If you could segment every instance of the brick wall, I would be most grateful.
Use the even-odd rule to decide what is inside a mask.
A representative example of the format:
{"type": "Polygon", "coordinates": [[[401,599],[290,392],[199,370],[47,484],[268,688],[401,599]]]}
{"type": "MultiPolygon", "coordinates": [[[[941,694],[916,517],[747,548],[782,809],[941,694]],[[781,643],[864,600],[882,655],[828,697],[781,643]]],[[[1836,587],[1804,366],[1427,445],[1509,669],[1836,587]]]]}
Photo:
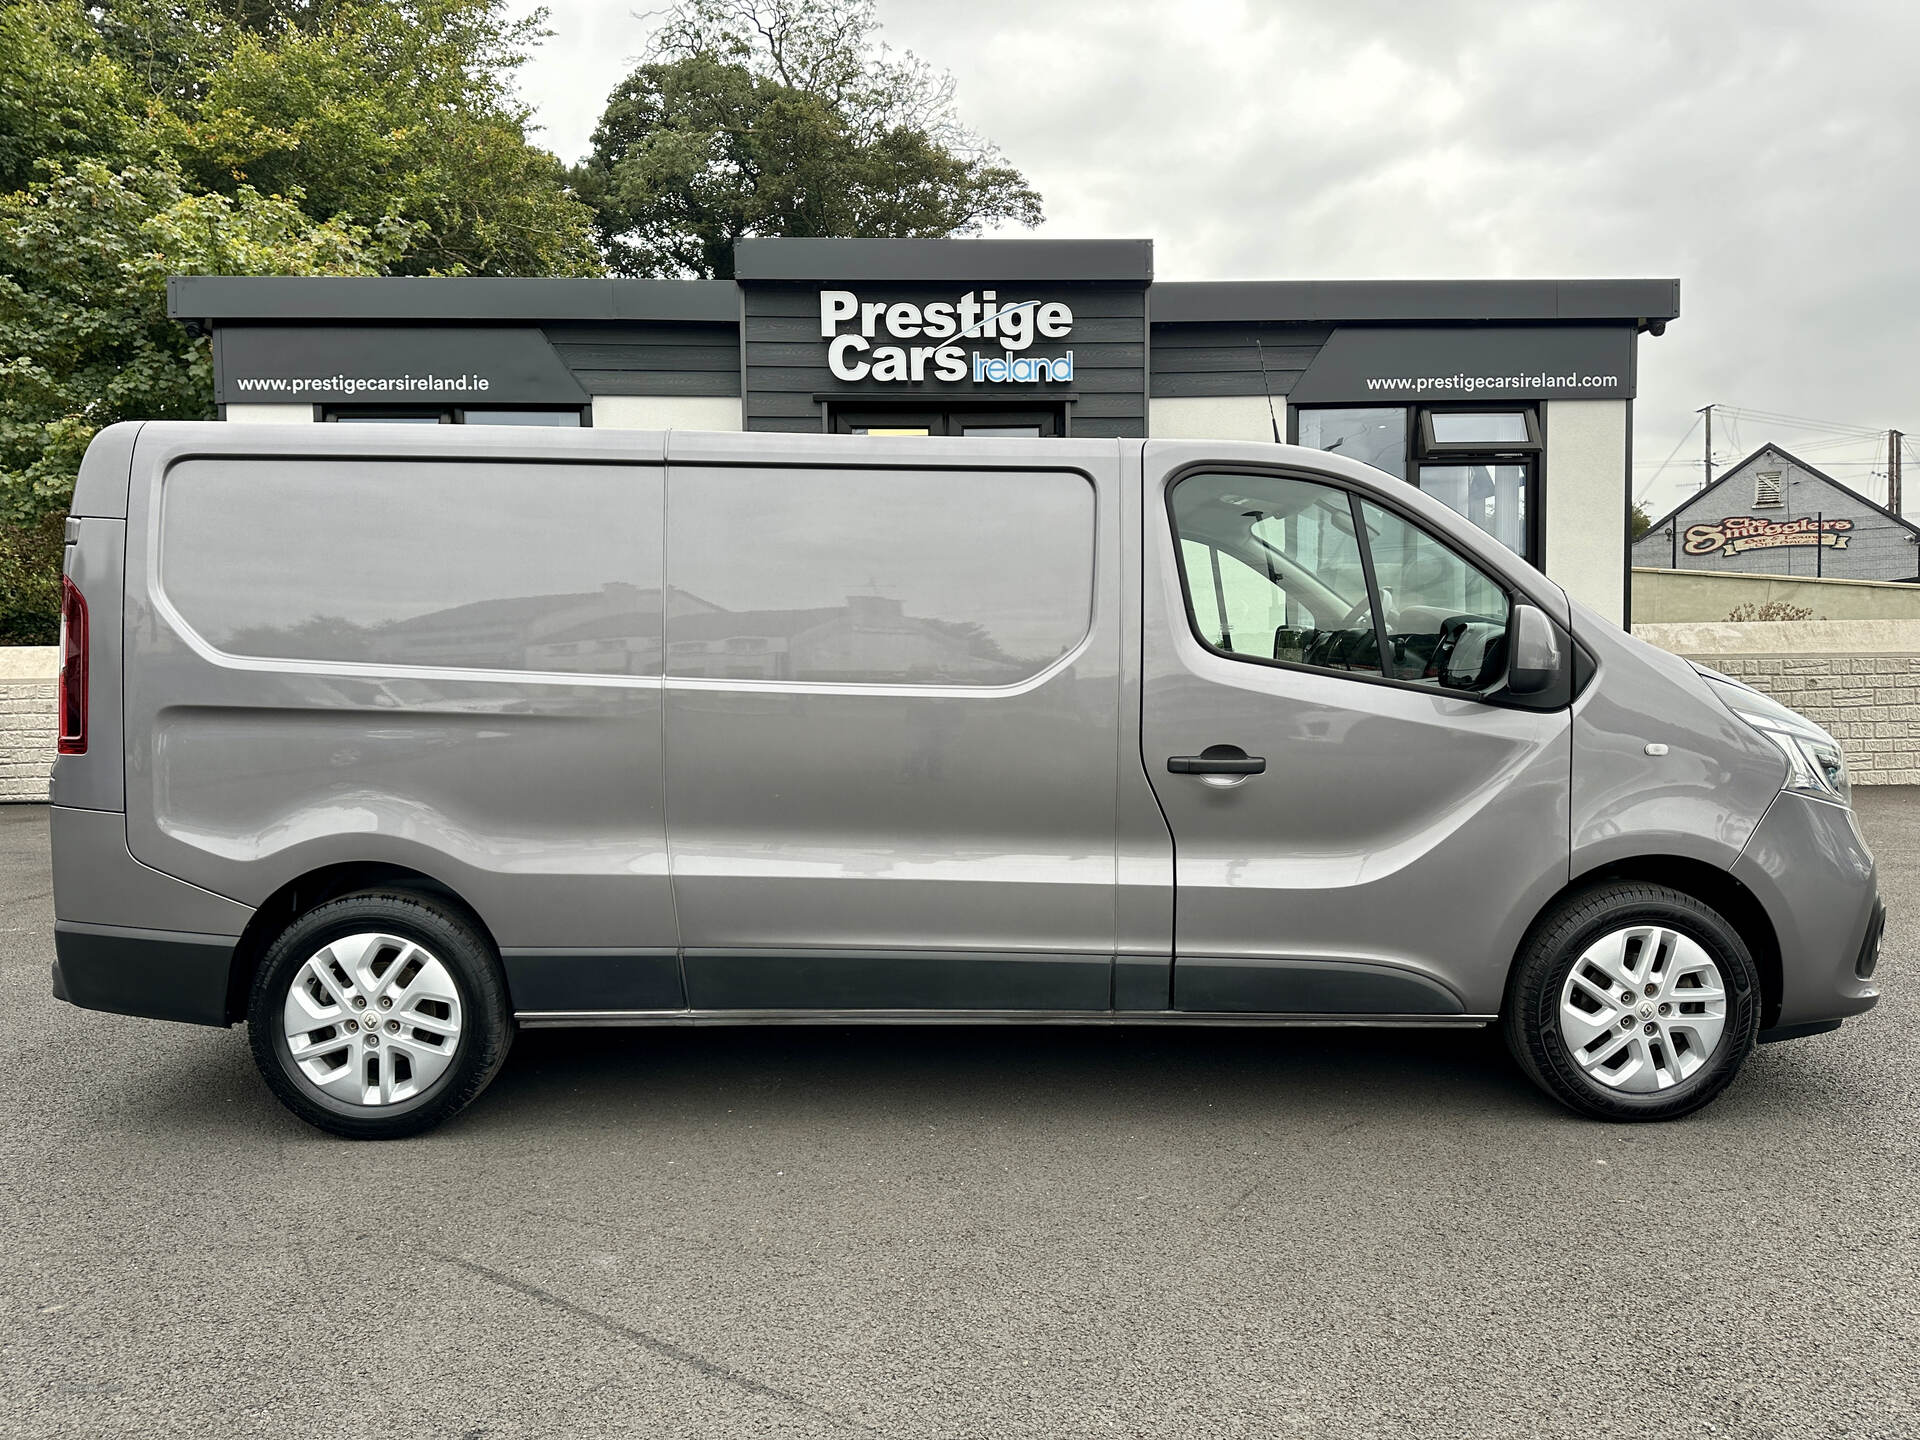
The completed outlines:
{"type": "Polygon", "coordinates": [[[1700,656],[1689,657],[1741,680],[1804,715],[1830,732],[1842,744],[1855,784],[1920,784],[1920,657],[1813,656],[1700,656]]]}
{"type": "Polygon", "coordinates": [[[57,662],[57,647],[11,647],[0,649],[0,802],[44,802],[48,799],[49,779],[55,751],[56,724],[55,709],[57,662]]]}
{"type": "Polygon", "coordinates": [[[1920,784],[1920,620],[1874,620],[1635,626],[1636,636],[1745,682],[1829,730],[1843,746],[1855,784],[1920,784]]]}

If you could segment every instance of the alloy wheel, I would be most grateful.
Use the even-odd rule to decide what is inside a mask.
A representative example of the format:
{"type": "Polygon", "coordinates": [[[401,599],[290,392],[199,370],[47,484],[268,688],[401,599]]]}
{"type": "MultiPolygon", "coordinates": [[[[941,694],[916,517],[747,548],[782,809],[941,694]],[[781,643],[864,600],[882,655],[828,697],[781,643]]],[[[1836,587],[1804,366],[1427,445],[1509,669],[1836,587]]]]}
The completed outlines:
{"type": "Polygon", "coordinates": [[[1562,1035],[1569,1055],[1591,1081],[1614,1091],[1645,1094],[1669,1090],[1699,1071],[1719,1045],[1727,1020],[1727,986],[1720,968],[1697,941],[1670,926],[1644,925],[1613,930],[1590,944],[1575,962],[1563,986],[1558,1011],[1562,1035]]]}
{"type": "Polygon", "coordinates": [[[377,1109],[411,1099],[429,1089],[452,1064],[463,1026],[460,993],[447,966],[420,944],[392,933],[364,932],[337,938],[310,956],[296,972],[283,1006],[283,1031],[294,1075],[315,1092],[340,1103],[377,1109]]]}

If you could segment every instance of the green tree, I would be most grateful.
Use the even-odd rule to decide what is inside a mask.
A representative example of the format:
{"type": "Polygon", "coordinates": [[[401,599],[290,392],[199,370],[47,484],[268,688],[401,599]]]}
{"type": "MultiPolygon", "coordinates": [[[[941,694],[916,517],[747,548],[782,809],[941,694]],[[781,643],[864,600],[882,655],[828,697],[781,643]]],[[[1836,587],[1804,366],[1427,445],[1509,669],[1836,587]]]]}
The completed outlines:
{"type": "MultiPolygon", "coordinates": [[[[409,224],[412,241],[390,268],[400,274],[590,275],[603,273],[589,209],[568,191],[564,166],[526,139],[531,114],[513,91],[513,74],[544,35],[544,11],[509,21],[502,0],[403,0],[399,3],[241,5],[230,0],[229,10],[263,13],[265,22],[240,23],[206,9],[190,32],[218,49],[217,62],[193,85],[166,78],[155,98],[168,106],[164,138],[192,180],[212,192],[234,194],[242,187],[296,197],[309,217],[370,225],[389,218],[409,224]]],[[[172,75],[163,61],[153,73],[172,75]]]]}
{"type": "Polygon", "coordinates": [[[409,228],[392,221],[376,229],[312,220],[291,200],[242,188],[234,197],[195,192],[170,162],[112,168],[100,160],[85,160],[0,199],[0,521],[20,524],[65,507],[81,456],[96,430],[122,419],[199,419],[213,415],[208,342],[190,338],[166,313],[166,280],[174,274],[375,274],[409,243],[409,228]]]}
{"type": "Polygon", "coordinates": [[[645,62],[616,87],[594,136],[592,156],[573,173],[576,191],[595,208],[600,240],[614,269],[624,274],[731,277],[735,243],[749,236],[941,236],[976,233],[1002,221],[1032,226],[1042,219],[1040,196],[957,118],[952,78],[879,44],[871,0],[682,0],[657,33],[645,62]]]}
{"type": "Polygon", "coordinates": [[[106,157],[130,158],[153,147],[144,140],[144,108],[119,66],[105,53],[85,15],[68,0],[14,0],[0,8],[0,194],[21,190],[39,173],[43,162],[106,157]]]}
{"type": "Polygon", "coordinates": [[[1641,538],[1650,530],[1652,523],[1651,518],[1641,503],[1635,502],[1630,513],[1630,543],[1641,538]]]}
{"type": "Polygon", "coordinates": [[[170,274],[596,273],[590,211],[567,193],[560,162],[526,141],[527,112],[512,93],[513,71],[543,33],[541,14],[511,22],[498,0],[97,0],[0,0],[0,641],[53,638],[61,517],[85,446],[100,427],[127,418],[206,418],[213,414],[209,347],[167,318],[164,287],[170,274]]]}

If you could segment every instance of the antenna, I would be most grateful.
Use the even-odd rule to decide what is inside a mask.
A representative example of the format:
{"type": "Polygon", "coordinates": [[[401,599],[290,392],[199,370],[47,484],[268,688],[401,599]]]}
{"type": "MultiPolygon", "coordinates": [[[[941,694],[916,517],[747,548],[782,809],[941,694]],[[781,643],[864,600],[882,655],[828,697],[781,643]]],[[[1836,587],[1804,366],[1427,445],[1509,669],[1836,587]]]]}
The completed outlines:
{"type": "Polygon", "coordinates": [[[1278,424],[1274,396],[1264,359],[1264,346],[1257,336],[1255,341],[1265,393],[1268,404],[1274,443],[1284,443],[1278,424]]]}

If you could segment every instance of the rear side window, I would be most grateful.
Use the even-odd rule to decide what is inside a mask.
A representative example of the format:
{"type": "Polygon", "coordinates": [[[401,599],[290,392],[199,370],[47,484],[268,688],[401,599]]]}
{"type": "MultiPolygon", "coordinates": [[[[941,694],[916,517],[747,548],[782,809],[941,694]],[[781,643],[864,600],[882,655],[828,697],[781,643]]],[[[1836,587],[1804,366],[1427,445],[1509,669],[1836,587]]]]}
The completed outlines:
{"type": "Polygon", "coordinates": [[[250,657],[500,670],[639,675],[660,673],[660,472],[647,467],[299,459],[245,460],[205,459],[177,464],[162,484],[160,580],[167,597],[202,638],[223,652],[250,657]]]}
{"type": "Polygon", "coordinates": [[[1029,679],[1074,648],[1088,632],[1092,608],[1095,535],[1095,496],[1085,477],[1059,472],[685,469],[672,473],[668,502],[667,674],[675,676],[779,681],[997,686],[1029,679]]]}

